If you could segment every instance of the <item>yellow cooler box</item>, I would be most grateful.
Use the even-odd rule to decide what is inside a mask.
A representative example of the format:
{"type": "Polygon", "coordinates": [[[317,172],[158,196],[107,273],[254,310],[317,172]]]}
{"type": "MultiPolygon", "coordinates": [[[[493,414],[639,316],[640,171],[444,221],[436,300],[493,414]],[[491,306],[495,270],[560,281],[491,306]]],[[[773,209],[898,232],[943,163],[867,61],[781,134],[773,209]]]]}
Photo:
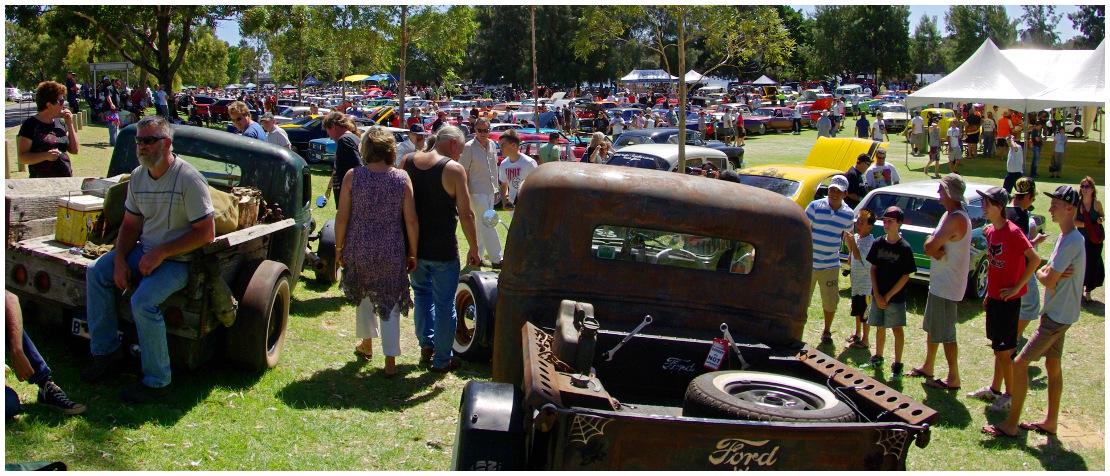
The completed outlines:
{"type": "Polygon", "coordinates": [[[55,241],[74,246],[84,246],[90,237],[100,237],[103,233],[103,224],[102,217],[105,199],[90,195],[74,195],[76,196],[59,197],[59,203],[55,237],[55,241]]]}

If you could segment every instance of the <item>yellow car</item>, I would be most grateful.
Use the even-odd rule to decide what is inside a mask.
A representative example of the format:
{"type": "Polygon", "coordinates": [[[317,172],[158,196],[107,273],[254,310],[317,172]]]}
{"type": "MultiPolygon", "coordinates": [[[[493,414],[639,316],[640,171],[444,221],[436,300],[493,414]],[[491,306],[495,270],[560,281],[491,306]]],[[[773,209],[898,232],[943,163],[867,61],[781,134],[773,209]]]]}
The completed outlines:
{"type": "Polygon", "coordinates": [[[813,200],[825,197],[832,177],[843,174],[851,167],[855,165],[859,155],[865,153],[872,157],[879,146],[889,147],[889,143],[857,138],[832,138],[820,137],[807,158],[804,165],[788,164],[777,164],[749,167],[737,171],[741,183],[769,190],[792,199],[804,209],[813,200]]]}
{"type": "Polygon", "coordinates": [[[938,115],[940,118],[938,124],[939,130],[940,128],[942,138],[943,138],[951,123],[955,118],[956,116],[954,111],[950,109],[940,108],[930,108],[922,110],[920,115],[925,121],[927,127],[930,114],[938,115]]]}

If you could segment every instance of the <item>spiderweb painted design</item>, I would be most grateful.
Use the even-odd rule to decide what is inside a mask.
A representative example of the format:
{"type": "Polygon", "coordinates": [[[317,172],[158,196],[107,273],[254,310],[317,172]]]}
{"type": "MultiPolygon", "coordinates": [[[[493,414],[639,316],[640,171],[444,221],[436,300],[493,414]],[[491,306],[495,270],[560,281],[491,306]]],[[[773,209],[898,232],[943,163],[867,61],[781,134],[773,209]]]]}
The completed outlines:
{"type": "Polygon", "coordinates": [[[899,429],[877,429],[879,436],[877,443],[883,447],[884,451],[884,455],[901,455],[904,448],[908,440],[909,434],[907,431],[899,429]]]}
{"type": "Polygon", "coordinates": [[[611,419],[580,415],[575,415],[571,427],[571,443],[580,443],[587,446],[591,440],[596,437],[604,434],[603,430],[606,425],[612,421],[611,419]]]}

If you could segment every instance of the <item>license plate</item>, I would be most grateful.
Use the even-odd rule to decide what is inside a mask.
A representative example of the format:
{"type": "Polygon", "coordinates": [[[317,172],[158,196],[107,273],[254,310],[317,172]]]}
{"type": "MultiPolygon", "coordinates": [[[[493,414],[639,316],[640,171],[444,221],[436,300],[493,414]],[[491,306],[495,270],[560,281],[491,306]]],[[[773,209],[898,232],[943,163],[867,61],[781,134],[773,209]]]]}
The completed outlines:
{"type": "Polygon", "coordinates": [[[71,332],[74,336],[78,336],[87,339],[91,339],[87,322],[87,320],[78,318],[73,318],[71,322],[71,332]]]}

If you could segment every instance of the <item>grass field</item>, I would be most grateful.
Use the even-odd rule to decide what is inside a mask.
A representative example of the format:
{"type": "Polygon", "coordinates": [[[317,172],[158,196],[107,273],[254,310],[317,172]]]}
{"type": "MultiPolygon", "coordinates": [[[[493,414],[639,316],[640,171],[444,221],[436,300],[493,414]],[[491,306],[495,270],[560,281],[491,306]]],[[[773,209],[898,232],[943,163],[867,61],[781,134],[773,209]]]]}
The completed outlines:
{"type": "MultiPolygon", "coordinates": [[[[31,402],[26,413],[5,425],[5,462],[61,460],[78,470],[439,470],[449,466],[461,390],[466,381],[490,378],[490,365],[468,363],[460,372],[442,377],[417,366],[418,354],[410,318],[403,321],[399,377],[391,380],[381,377],[382,357],[361,365],[354,356],[353,311],[335,287],[325,288],[304,278],[294,294],[286,346],[278,367],[259,376],[244,376],[215,361],[196,371],[176,371],[173,395],[159,403],[145,406],[123,405],[117,393],[138,379],[138,369],[95,386],[82,383],[77,375],[88,359],[88,345],[31,325],[28,330],[54,370],[55,380],[76,400],[90,407],[83,416],[65,418],[31,402]]],[[[979,433],[979,427],[1005,418],[987,411],[984,403],[964,398],[962,394],[989,383],[992,355],[985,337],[981,303],[962,302],[958,327],[963,391],[950,393],[923,387],[921,378],[888,381],[891,386],[940,411],[930,446],[909,451],[908,467],[913,470],[1105,470],[1105,349],[1104,294],[1098,289],[1095,302],[1085,308],[1078,323],[1069,331],[1064,366],[1065,384],[1059,437],[1048,438],[1026,431],[1018,439],[996,440],[979,433]]],[[[807,130],[800,136],[779,133],[747,139],[746,164],[801,163],[817,136],[807,130]]],[[[1092,175],[1100,187],[1105,185],[1104,153],[1096,141],[1070,141],[1064,179],[1038,181],[1038,190],[1051,190],[1061,183],[1076,185],[1083,176],[1092,175]]],[[[100,176],[106,171],[110,153],[105,127],[87,126],[80,132],[81,154],[73,157],[75,175],[100,176]]],[[[906,368],[922,363],[926,335],[919,329],[927,292],[926,286],[909,285],[905,355],[906,368]]],[[[868,359],[867,351],[847,349],[843,339],[853,331],[846,298],[841,300],[834,328],[835,344],[820,349],[854,366],[868,359]]],[[[1044,362],[1031,366],[1032,383],[1023,421],[1042,419],[1046,403],[1044,362]]],[[[894,138],[889,156],[904,181],[928,178],[922,171],[925,158],[908,157],[901,138],[894,138]]],[[[1005,173],[1003,160],[967,160],[961,169],[968,180],[1000,184],[1005,173]]],[[[821,328],[820,299],[812,299],[804,340],[816,344],[821,328]]],[[[35,388],[8,376],[5,381],[26,401],[35,402],[35,388]]],[[[1050,238],[1038,251],[1047,259],[1060,230],[1049,223],[1050,238]]],[[[321,171],[313,175],[313,190],[322,191],[328,175],[321,171]]],[[[15,128],[5,131],[11,160],[15,159],[15,128]]],[[[320,222],[335,215],[333,206],[316,211],[320,222]]],[[[842,298],[850,294],[848,277],[840,280],[842,298]]],[[[1035,205],[1047,215],[1047,198],[1042,195],[1035,205]]],[[[936,369],[944,372],[943,358],[936,369]]]]}

